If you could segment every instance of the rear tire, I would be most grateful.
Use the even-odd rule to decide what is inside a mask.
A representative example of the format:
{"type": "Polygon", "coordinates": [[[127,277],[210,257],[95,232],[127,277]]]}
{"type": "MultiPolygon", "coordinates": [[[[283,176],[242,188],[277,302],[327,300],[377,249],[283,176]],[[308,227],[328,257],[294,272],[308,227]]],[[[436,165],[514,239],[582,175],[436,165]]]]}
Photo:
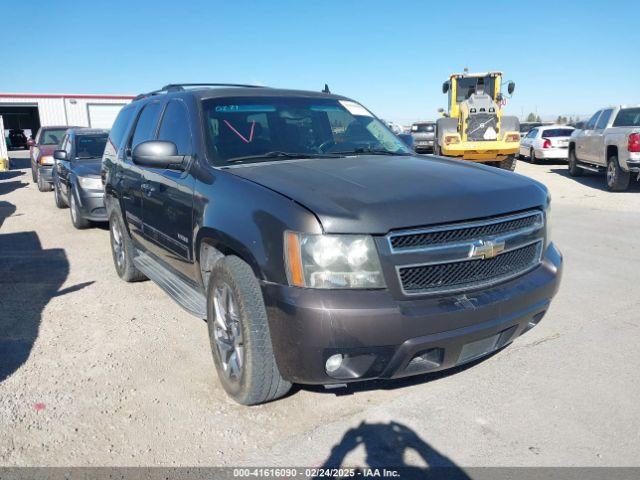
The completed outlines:
{"type": "Polygon", "coordinates": [[[511,171],[514,171],[516,167],[517,161],[515,155],[509,155],[507,158],[501,161],[495,162],[495,165],[499,168],[511,171]]]}
{"type": "Polygon", "coordinates": [[[120,214],[114,210],[109,219],[110,240],[114,265],[117,273],[120,278],[127,282],[138,282],[146,279],[145,275],[136,268],[133,261],[135,253],[135,248],[126,230],[120,214]]]}
{"type": "Polygon", "coordinates": [[[626,191],[630,182],[630,173],[622,170],[618,161],[617,155],[613,155],[609,157],[607,165],[606,178],[607,186],[610,191],[626,191]]]}
{"type": "Polygon", "coordinates": [[[52,187],[50,183],[45,181],[44,180],[41,174],[39,168],[36,172],[36,180],[39,192],[48,192],[52,190],[52,187]]]}
{"type": "Polygon", "coordinates": [[[291,383],[282,378],[278,369],[274,355],[266,312],[261,290],[255,275],[247,263],[235,256],[228,256],[216,263],[211,272],[207,295],[207,318],[209,334],[214,361],[220,381],[227,394],[237,402],[244,405],[254,405],[270,401],[285,395],[291,387],[291,383]]]}
{"type": "Polygon", "coordinates": [[[575,149],[571,148],[569,152],[568,167],[568,171],[570,176],[575,177],[582,176],[585,172],[578,166],[578,162],[577,158],[575,154],[575,149]]]}
{"type": "Polygon", "coordinates": [[[530,163],[533,164],[537,164],[538,162],[538,161],[535,155],[535,150],[531,148],[529,157],[530,159],[530,163]]]}

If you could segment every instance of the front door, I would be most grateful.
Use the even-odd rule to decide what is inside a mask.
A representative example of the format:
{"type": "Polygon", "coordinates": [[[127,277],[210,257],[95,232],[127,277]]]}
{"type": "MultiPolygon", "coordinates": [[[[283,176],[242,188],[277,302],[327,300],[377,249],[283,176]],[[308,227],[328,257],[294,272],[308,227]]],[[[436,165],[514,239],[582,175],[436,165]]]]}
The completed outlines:
{"type": "MultiPolygon", "coordinates": [[[[194,266],[192,238],[193,203],[194,179],[188,170],[181,171],[146,168],[144,174],[143,217],[146,248],[171,267],[190,278],[194,278],[193,266],[194,266]]],[[[188,107],[181,99],[173,99],[167,103],[158,131],[157,140],[173,142],[176,146],[179,155],[193,155],[193,150],[188,107]]]]}
{"type": "Polygon", "coordinates": [[[600,165],[605,166],[607,162],[604,146],[604,133],[612,114],[613,109],[605,109],[602,114],[601,114],[589,139],[589,152],[588,154],[592,162],[600,165]]]}

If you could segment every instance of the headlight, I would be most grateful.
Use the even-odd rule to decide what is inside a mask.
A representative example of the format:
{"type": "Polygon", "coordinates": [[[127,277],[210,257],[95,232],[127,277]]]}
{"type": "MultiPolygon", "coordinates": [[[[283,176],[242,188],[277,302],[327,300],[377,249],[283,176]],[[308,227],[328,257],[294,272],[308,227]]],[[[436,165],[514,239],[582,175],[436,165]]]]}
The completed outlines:
{"type": "Polygon", "coordinates": [[[39,162],[42,165],[53,165],[54,161],[54,160],[53,156],[49,155],[44,155],[40,157],[39,162]]]}
{"type": "Polygon", "coordinates": [[[78,177],[81,187],[92,190],[102,190],[102,183],[100,178],[92,177],[78,177]]]}
{"type": "Polygon", "coordinates": [[[383,277],[377,252],[372,237],[360,235],[329,235],[307,234],[292,232],[285,232],[285,257],[288,280],[291,285],[302,287],[332,289],[364,289],[385,288],[385,283],[383,277]]]}

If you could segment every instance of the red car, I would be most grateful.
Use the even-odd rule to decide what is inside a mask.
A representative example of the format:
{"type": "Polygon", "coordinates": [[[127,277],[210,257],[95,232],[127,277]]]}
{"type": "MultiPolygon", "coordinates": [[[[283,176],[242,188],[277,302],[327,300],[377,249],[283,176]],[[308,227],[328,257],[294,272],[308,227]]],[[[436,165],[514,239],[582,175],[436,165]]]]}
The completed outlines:
{"type": "Polygon", "coordinates": [[[67,126],[46,126],[39,129],[36,135],[35,140],[29,139],[28,144],[30,148],[30,152],[32,175],[33,182],[38,183],[38,188],[41,192],[50,191],[52,188],[52,169],[54,164],[53,153],[61,142],[67,130],[75,127],[67,126]]]}

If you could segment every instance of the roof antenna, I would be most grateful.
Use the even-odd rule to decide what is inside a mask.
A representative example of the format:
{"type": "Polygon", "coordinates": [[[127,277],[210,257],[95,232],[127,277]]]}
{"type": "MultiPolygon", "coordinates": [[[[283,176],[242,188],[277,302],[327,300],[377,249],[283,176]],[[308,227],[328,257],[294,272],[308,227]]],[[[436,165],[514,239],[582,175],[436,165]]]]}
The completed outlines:
{"type": "Polygon", "coordinates": [[[322,93],[329,94],[331,93],[329,88],[328,84],[325,83],[324,90],[323,88],[322,93]]]}

